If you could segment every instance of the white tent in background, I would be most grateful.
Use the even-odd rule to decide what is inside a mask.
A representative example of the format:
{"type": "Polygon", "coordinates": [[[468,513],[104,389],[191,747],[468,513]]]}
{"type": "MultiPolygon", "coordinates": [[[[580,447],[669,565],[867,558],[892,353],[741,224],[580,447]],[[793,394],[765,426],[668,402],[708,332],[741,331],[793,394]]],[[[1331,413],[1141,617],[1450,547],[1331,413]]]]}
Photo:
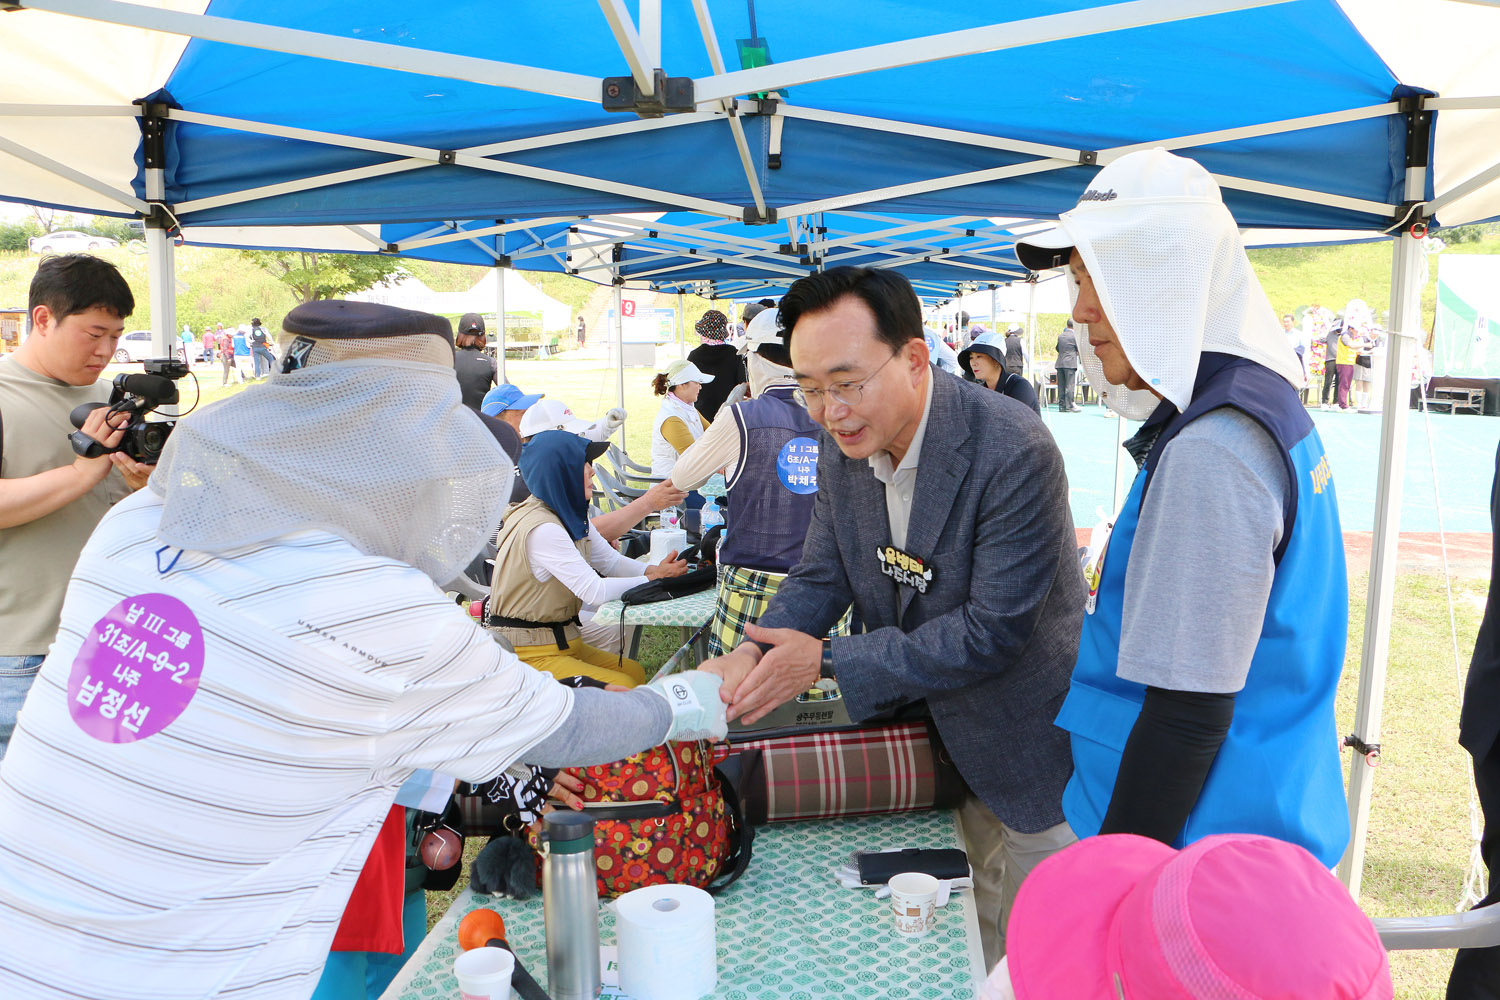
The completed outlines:
{"type": "Polygon", "coordinates": [[[526,280],[518,271],[507,268],[490,268],[480,281],[466,291],[454,293],[434,293],[434,305],[427,310],[443,314],[458,314],[474,312],[486,315],[495,313],[497,300],[497,274],[505,274],[504,294],[505,309],[508,314],[523,313],[536,313],[541,315],[543,329],[549,332],[567,329],[572,321],[572,312],[570,307],[547,295],[526,280]]]}
{"type": "Polygon", "coordinates": [[[348,300],[366,302],[431,313],[444,311],[436,306],[440,296],[419,279],[411,276],[406,276],[390,281],[384,281],[366,290],[345,296],[348,300]]]}

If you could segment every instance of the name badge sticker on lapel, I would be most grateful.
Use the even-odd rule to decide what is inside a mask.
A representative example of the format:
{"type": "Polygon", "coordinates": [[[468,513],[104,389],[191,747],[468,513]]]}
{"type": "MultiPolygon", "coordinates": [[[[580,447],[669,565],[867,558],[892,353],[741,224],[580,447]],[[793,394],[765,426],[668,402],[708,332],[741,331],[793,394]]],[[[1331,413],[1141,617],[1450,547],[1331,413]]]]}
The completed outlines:
{"type": "Polygon", "coordinates": [[[926,564],[922,559],[892,546],[877,547],[876,556],[881,566],[882,572],[903,586],[911,587],[921,594],[926,593],[934,578],[934,567],[926,564]]]}

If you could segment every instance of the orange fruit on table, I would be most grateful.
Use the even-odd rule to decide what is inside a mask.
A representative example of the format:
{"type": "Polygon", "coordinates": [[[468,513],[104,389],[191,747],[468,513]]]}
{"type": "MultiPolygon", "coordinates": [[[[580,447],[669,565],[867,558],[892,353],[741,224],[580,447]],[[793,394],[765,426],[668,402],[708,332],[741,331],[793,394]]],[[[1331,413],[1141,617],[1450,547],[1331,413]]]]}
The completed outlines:
{"type": "Polygon", "coordinates": [[[479,908],[465,915],[460,922],[458,930],[458,942],[461,950],[465,951],[486,946],[491,939],[505,939],[505,926],[501,915],[492,909],[486,908],[479,908]]]}

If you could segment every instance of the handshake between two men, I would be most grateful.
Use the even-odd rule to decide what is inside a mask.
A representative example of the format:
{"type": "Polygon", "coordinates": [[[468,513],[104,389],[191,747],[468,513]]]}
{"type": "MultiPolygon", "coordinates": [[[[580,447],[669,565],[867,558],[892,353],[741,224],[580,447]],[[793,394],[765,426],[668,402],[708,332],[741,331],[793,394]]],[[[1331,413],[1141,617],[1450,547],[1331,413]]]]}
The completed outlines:
{"type": "Polygon", "coordinates": [[[742,717],[748,724],[759,720],[765,714],[814,685],[819,678],[822,652],[821,640],[791,629],[766,629],[747,624],[746,635],[753,641],[743,643],[732,652],[707,661],[697,669],[655,677],[646,687],[667,700],[674,716],[666,741],[726,738],[729,720],[742,717]]]}

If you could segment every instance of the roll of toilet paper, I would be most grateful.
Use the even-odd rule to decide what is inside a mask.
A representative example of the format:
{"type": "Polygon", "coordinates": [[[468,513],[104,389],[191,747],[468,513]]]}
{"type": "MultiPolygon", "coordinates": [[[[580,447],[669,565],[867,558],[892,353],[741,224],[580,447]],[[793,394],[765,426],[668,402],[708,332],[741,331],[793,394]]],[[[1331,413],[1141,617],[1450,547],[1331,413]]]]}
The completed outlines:
{"type": "Polygon", "coordinates": [[[660,563],[666,556],[673,552],[680,552],[687,547],[687,534],[684,529],[676,528],[656,528],[651,531],[648,561],[653,565],[660,563]]]}
{"type": "Polygon", "coordinates": [[[638,889],[623,895],[616,902],[617,914],[616,927],[621,991],[636,1000],[695,1000],[714,991],[717,982],[714,900],[707,892],[692,886],[670,884],[638,889]]]}

